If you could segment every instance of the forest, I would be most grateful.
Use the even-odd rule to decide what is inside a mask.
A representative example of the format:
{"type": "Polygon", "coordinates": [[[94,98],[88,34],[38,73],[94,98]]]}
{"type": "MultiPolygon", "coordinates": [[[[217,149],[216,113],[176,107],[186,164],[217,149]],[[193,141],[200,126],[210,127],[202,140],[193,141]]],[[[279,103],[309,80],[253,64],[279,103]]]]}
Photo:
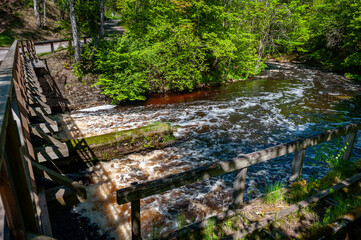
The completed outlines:
{"type": "MultiPolygon", "coordinates": [[[[221,1],[209,0],[99,0],[94,1],[70,0],[57,0],[57,4],[61,9],[63,15],[69,14],[69,4],[73,4],[78,32],[93,35],[95,44],[90,44],[81,48],[81,57],[77,57],[73,72],[80,77],[91,72],[99,77],[95,84],[101,86],[104,94],[112,98],[114,103],[130,100],[145,100],[150,93],[162,93],[172,91],[190,91],[199,88],[246,79],[258,73],[265,68],[267,59],[275,59],[281,61],[295,61],[340,73],[349,78],[361,79],[361,2],[357,0],[271,0],[253,1],[225,0],[221,1]],[[120,23],[127,31],[121,35],[103,35],[103,31],[98,22],[103,22],[104,10],[106,17],[120,17],[120,23]]],[[[71,32],[70,17],[61,16],[62,27],[71,32]]]]}

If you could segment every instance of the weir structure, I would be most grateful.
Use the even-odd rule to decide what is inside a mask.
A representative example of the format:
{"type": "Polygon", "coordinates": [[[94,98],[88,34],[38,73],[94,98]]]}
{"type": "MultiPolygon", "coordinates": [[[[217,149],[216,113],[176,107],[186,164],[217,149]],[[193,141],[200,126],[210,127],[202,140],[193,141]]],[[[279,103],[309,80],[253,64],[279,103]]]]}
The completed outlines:
{"type": "MultiPolygon", "coordinates": [[[[11,46],[0,67],[0,122],[1,126],[0,135],[0,182],[1,203],[0,210],[0,238],[5,239],[53,239],[47,204],[52,199],[64,199],[64,192],[72,192],[77,198],[81,202],[86,200],[86,191],[83,185],[50,168],[46,167],[44,163],[69,156],[69,147],[51,135],[59,130],[58,123],[48,116],[53,111],[53,107],[48,104],[48,99],[37,77],[47,75],[46,64],[36,55],[34,41],[19,41],[15,40],[11,46]],[[47,178],[59,186],[54,189],[44,190],[44,187],[39,185],[35,175],[47,178]],[[34,146],[34,141],[39,143],[40,147],[34,146]]],[[[55,83],[50,78],[45,78],[55,100],[57,91],[55,83]]],[[[66,104],[59,101],[57,106],[63,110],[66,108],[66,104]]]]}

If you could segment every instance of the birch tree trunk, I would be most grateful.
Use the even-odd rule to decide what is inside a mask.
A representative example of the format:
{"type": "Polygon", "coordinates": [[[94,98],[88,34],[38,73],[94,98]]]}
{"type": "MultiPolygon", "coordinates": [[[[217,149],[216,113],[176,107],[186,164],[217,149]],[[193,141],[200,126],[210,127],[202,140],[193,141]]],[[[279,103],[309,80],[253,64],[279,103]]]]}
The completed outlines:
{"type": "Polygon", "coordinates": [[[39,29],[41,26],[41,19],[39,11],[39,0],[33,0],[34,9],[34,13],[36,18],[37,26],[39,29]]]}
{"type": "Polygon", "coordinates": [[[69,6],[69,15],[72,28],[73,38],[73,44],[75,52],[74,53],[74,58],[76,63],[78,63],[80,60],[81,47],[79,38],[77,25],[75,13],[74,8],[73,0],[68,0],[69,6]]]}
{"type": "Polygon", "coordinates": [[[43,19],[44,17],[43,24],[45,27],[46,23],[46,4],[47,0],[42,0],[44,1],[43,4],[43,8],[44,12],[43,12],[44,14],[43,19]]]}
{"type": "Polygon", "coordinates": [[[104,11],[104,0],[100,0],[100,17],[101,23],[99,37],[100,39],[104,34],[104,14],[105,16],[104,11]]]}

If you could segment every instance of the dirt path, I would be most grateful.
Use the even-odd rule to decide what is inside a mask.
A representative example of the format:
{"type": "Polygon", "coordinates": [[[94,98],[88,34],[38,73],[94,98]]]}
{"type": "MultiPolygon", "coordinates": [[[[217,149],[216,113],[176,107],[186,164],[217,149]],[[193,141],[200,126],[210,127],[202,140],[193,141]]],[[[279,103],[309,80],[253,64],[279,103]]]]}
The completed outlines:
{"type": "Polygon", "coordinates": [[[119,24],[120,20],[118,19],[107,19],[104,24],[106,34],[107,33],[117,33],[121,34],[126,31],[125,30],[122,26],[119,26],[119,24]]]}

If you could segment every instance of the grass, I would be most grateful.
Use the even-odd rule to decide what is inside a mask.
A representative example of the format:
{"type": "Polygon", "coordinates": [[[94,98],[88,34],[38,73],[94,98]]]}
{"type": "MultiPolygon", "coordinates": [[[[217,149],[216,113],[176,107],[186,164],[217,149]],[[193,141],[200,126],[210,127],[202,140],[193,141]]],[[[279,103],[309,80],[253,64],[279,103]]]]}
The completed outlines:
{"type": "Polygon", "coordinates": [[[357,195],[351,194],[346,195],[341,193],[336,193],[338,194],[334,194],[333,199],[337,202],[337,206],[329,207],[326,211],[325,215],[322,222],[322,225],[327,225],[333,222],[338,218],[346,214],[354,208],[361,206],[361,196],[357,195]]]}
{"type": "Polygon", "coordinates": [[[0,33],[0,47],[10,46],[15,39],[15,36],[13,32],[9,29],[6,30],[2,33],[0,33]]]}
{"type": "Polygon", "coordinates": [[[269,204],[273,204],[277,202],[277,201],[281,201],[284,200],[284,191],[285,184],[284,184],[280,182],[276,182],[276,183],[267,186],[266,189],[266,194],[263,199],[265,203],[269,204]]]}

